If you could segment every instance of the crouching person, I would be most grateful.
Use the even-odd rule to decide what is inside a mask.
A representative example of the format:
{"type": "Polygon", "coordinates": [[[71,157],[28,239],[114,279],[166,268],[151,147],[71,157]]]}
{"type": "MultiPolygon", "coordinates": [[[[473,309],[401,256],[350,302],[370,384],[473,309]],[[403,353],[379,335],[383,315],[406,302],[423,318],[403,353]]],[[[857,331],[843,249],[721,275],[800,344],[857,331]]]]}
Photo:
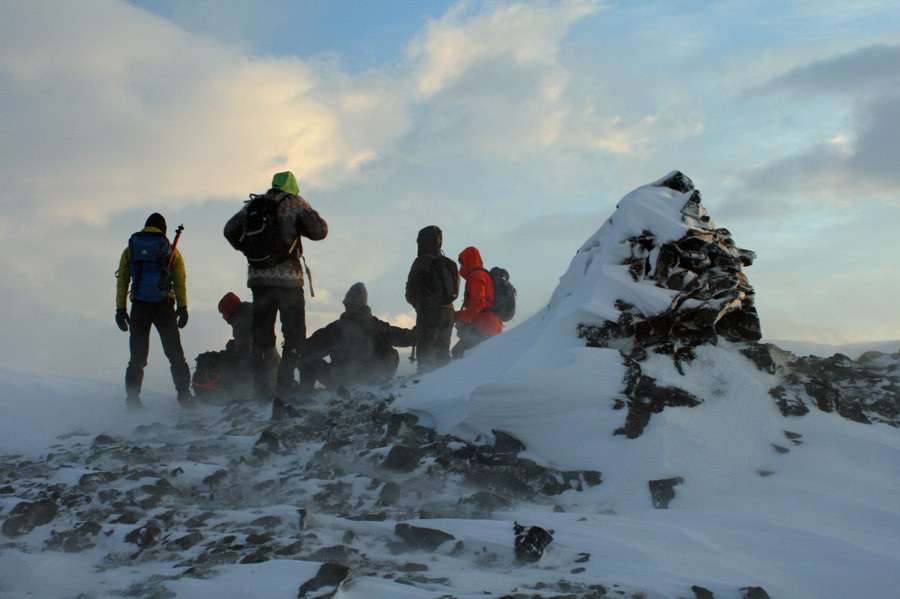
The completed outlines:
{"type": "Polygon", "coordinates": [[[489,273],[484,267],[480,252],[474,247],[467,247],[459,254],[460,276],[466,280],[462,309],[455,312],[458,341],[451,350],[452,359],[459,359],[468,351],[490,337],[500,334],[503,329],[503,321],[490,309],[494,306],[495,292],[493,281],[489,273]]]}
{"type": "Polygon", "coordinates": [[[370,308],[367,304],[367,290],[362,282],[353,285],[348,291],[343,301],[346,310],[339,319],[318,330],[306,340],[301,350],[300,369],[301,392],[306,393],[312,392],[316,379],[327,388],[334,388],[340,385],[361,384],[365,385],[380,384],[394,376],[399,365],[399,354],[394,347],[412,347],[416,342],[414,330],[395,327],[373,316],[370,308]]]}

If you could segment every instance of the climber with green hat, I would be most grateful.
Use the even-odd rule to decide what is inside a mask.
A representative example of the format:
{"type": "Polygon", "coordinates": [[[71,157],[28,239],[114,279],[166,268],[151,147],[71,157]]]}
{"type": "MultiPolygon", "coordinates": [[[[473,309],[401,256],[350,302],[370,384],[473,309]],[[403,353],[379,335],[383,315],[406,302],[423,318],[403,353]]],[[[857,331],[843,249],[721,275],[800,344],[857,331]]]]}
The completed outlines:
{"type": "Polygon", "coordinates": [[[295,392],[298,385],[295,374],[302,344],[306,337],[304,285],[301,236],[315,241],[324,239],[328,231],[327,224],[300,194],[297,179],[291,171],[282,171],[273,176],[270,189],[262,195],[250,194],[250,200],[225,224],[224,235],[231,245],[244,254],[248,262],[247,284],[252,293],[251,369],[254,375],[254,391],[258,398],[289,395],[295,392]],[[279,314],[283,339],[282,356],[273,390],[266,374],[266,358],[276,346],[275,324],[279,314]]]}

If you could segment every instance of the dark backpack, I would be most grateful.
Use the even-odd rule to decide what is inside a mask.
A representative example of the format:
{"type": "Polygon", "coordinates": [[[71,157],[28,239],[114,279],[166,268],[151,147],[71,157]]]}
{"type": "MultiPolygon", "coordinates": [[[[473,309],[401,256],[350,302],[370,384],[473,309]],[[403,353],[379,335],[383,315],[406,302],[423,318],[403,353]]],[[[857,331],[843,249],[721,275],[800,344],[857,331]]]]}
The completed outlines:
{"type": "Polygon", "coordinates": [[[129,239],[129,248],[131,252],[130,268],[131,272],[131,299],[146,302],[160,302],[168,299],[170,293],[174,293],[174,286],[169,268],[170,258],[173,250],[171,245],[163,233],[147,232],[137,232],[129,239]]]}
{"type": "Polygon", "coordinates": [[[226,350],[220,351],[208,351],[199,354],[196,359],[196,367],[192,376],[192,387],[196,396],[202,399],[210,399],[217,396],[223,397],[244,391],[248,383],[243,376],[242,362],[239,356],[233,351],[226,350]]]}
{"type": "Polygon", "coordinates": [[[483,269],[490,275],[494,288],[494,303],[487,310],[496,314],[503,322],[507,322],[515,316],[517,291],[509,280],[509,273],[505,269],[498,267],[494,267],[489,270],[483,269]]]}
{"type": "Polygon", "coordinates": [[[434,288],[434,296],[440,305],[452,304],[458,297],[460,284],[458,266],[450,259],[442,255],[434,259],[434,273],[435,277],[434,288]]]}
{"type": "Polygon", "coordinates": [[[296,239],[291,243],[286,243],[282,238],[278,215],[278,207],[281,200],[287,194],[283,193],[276,196],[267,194],[259,195],[251,194],[250,200],[247,205],[240,240],[240,248],[251,266],[264,269],[272,267],[288,259],[296,246],[296,239]]]}

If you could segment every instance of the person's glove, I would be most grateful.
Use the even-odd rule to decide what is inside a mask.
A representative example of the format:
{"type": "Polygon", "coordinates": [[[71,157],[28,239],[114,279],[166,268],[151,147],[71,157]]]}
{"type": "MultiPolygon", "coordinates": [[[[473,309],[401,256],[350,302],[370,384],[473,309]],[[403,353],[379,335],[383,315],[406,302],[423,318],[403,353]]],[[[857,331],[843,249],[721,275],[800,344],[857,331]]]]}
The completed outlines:
{"type": "Polygon", "coordinates": [[[125,308],[120,308],[116,309],[115,320],[117,325],[123,332],[127,332],[129,328],[130,319],[125,308]]]}
{"type": "Polygon", "coordinates": [[[180,306],[176,311],[177,324],[178,328],[184,328],[188,321],[188,312],[186,306],[180,306]]]}

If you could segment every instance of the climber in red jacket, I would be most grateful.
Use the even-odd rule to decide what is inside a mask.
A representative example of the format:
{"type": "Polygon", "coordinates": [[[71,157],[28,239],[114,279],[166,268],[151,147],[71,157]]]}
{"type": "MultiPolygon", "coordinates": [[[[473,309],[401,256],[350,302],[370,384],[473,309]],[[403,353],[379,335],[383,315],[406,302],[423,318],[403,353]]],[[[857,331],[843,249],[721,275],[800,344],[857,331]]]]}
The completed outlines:
{"type": "Polygon", "coordinates": [[[483,262],[479,252],[475,247],[468,247],[459,254],[460,276],[466,280],[463,305],[461,310],[455,312],[458,340],[451,352],[453,359],[461,358],[465,352],[488,338],[499,334],[503,328],[502,320],[490,310],[494,302],[494,287],[489,273],[483,266],[483,262]]]}

